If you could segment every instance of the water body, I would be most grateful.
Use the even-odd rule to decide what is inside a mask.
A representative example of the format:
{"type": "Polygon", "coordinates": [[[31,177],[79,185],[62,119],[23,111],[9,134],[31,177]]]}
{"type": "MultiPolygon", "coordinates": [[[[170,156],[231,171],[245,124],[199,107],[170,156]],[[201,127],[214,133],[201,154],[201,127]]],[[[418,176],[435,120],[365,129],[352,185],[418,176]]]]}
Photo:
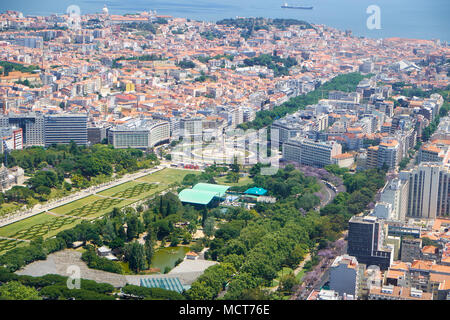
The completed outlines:
{"type": "Polygon", "coordinates": [[[118,14],[133,13],[151,10],[156,10],[158,14],[169,15],[205,21],[215,21],[225,18],[233,18],[237,16],[250,17],[291,18],[299,19],[318,24],[323,24],[343,30],[351,30],[355,35],[376,38],[394,37],[428,39],[439,39],[450,42],[450,20],[448,16],[450,9],[450,0],[285,0],[249,0],[245,1],[239,0],[41,0],[37,1],[25,0],[16,0],[12,1],[0,0],[0,11],[11,10],[18,10],[27,15],[48,15],[54,13],[64,13],[69,5],[78,5],[83,13],[92,13],[101,12],[102,7],[106,4],[111,14],[118,14]],[[381,30],[368,30],[366,23],[369,16],[365,10],[371,5],[376,5],[380,7],[381,13],[381,30]],[[314,6],[313,10],[282,9],[281,5],[285,2],[291,5],[314,6]]]}
{"type": "Polygon", "coordinates": [[[189,250],[189,247],[167,247],[165,248],[157,249],[152,259],[151,268],[159,268],[162,274],[167,266],[172,269],[175,265],[175,262],[179,259],[184,257],[189,250]]]}

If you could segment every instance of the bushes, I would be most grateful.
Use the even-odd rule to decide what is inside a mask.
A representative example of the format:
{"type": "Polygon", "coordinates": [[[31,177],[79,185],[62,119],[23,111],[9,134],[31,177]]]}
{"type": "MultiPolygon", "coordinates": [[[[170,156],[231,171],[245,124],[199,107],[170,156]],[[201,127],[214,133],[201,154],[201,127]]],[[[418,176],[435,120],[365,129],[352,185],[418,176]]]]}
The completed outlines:
{"type": "Polygon", "coordinates": [[[84,279],[81,279],[81,281],[80,288],[86,290],[98,293],[99,294],[105,294],[112,293],[115,289],[113,285],[106,283],[97,283],[96,281],[84,279]]]}
{"type": "MultiPolygon", "coordinates": [[[[83,300],[114,300],[114,297],[107,295],[113,293],[115,288],[110,284],[104,283],[98,283],[92,280],[82,279],[81,278],[80,289],[69,289],[67,286],[67,281],[68,277],[52,274],[39,277],[35,277],[24,275],[17,275],[4,268],[0,268],[0,288],[4,287],[7,284],[12,284],[19,287],[27,292],[36,293],[38,292],[40,296],[49,299],[70,299],[68,298],[83,300]]],[[[34,293],[31,297],[36,297],[34,293]]]]}
{"type": "Polygon", "coordinates": [[[40,277],[35,277],[24,275],[18,276],[17,280],[23,284],[24,285],[36,288],[37,289],[43,288],[48,286],[57,285],[66,285],[67,279],[68,277],[58,275],[54,274],[50,274],[40,277]]]}
{"type": "Polygon", "coordinates": [[[123,274],[123,270],[121,265],[119,264],[102,257],[97,256],[95,250],[92,246],[88,246],[87,251],[85,251],[82,255],[81,259],[86,262],[89,268],[101,270],[114,273],[123,274]]]}
{"type": "Polygon", "coordinates": [[[99,293],[93,291],[82,289],[70,289],[66,286],[60,285],[54,285],[48,286],[43,288],[40,292],[41,296],[51,300],[62,299],[89,300],[115,300],[115,298],[111,296],[105,294],[99,293]]]}
{"type": "Polygon", "coordinates": [[[65,249],[67,246],[65,241],[61,238],[50,238],[52,239],[48,239],[43,242],[43,249],[46,254],[48,254],[65,249]]]}
{"type": "Polygon", "coordinates": [[[44,251],[43,247],[39,245],[32,244],[26,247],[19,247],[7,252],[0,257],[0,265],[4,265],[8,270],[13,272],[30,263],[37,260],[46,260],[46,254],[44,251]]]}
{"type": "Polygon", "coordinates": [[[184,296],[174,291],[167,290],[160,288],[149,288],[133,285],[128,284],[121,289],[124,294],[135,296],[139,299],[158,300],[156,299],[173,300],[185,300],[184,296]]]}
{"type": "Polygon", "coordinates": [[[216,297],[223,288],[228,279],[236,272],[235,268],[231,264],[225,263],[220,264],[212,266],[206,269],[204,273],[193,283],[190,289],[186,292],[186,296],[190,299],[197,300],[210,300],[216,297]]]}
{"type": "Polygon", "coordinates": [[[11,300],[40,300],[42,299],[36,289],[27,287],[16,281],[11,281],[6,284],[0,286],[0,299],[11,300]]]}

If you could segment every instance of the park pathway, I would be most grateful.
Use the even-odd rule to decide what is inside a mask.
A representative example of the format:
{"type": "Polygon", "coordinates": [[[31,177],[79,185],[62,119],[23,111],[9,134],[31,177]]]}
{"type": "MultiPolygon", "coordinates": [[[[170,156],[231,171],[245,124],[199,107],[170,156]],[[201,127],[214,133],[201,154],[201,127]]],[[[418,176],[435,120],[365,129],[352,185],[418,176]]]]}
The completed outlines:
{"type": "Polygon", "coordinates": [[[164,169],[167,166],[158,166],[157,168],[151,169],[144,169],[138,172],[124,175],[122,178],[102,184],[99,186],[95,186],[79,191],[64,198],[51,201],[44,204],[37,204],[31,209],[6,217],[0,218],[0,227],[2,227],[36,215],[47,211],[67,204],[74,201],[93,195],[101,196],[97,194],[97,193],[127,182],[135,180],[164,169]]]}

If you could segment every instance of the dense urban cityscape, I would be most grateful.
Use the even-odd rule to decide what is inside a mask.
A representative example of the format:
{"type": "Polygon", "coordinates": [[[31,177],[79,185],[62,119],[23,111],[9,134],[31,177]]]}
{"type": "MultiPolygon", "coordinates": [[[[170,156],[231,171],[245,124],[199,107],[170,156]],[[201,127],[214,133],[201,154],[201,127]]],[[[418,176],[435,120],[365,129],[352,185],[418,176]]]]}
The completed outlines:
{"type": "Polygon", "coordinates": [[[32,17],[15,10],[0,13],[0,159],[0,300],[446,300],[450,300],[450,48],[446,41],[393,38],[375,39],[355,36],[351,32],[296,19],[239,17],[207,22],[158,14],[154,11],[116,15],[106,5],[94,14],[59,14],[32,17]]]}

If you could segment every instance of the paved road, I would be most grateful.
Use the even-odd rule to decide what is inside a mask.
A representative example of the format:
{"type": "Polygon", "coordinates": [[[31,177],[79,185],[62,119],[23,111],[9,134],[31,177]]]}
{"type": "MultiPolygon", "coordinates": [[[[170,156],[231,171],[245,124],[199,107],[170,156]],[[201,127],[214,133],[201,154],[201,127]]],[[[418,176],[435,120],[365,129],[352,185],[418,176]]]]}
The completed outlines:
{"type": "Polygon", "coordinates": [[[330,188],[325,184],[323,180],[320,180],[319,184],[321,184],[326,193],[325,192],[326,198],[322,201],[320,206],[323,207],[332,201],[336,195],[335,191],[330,188]]]}

